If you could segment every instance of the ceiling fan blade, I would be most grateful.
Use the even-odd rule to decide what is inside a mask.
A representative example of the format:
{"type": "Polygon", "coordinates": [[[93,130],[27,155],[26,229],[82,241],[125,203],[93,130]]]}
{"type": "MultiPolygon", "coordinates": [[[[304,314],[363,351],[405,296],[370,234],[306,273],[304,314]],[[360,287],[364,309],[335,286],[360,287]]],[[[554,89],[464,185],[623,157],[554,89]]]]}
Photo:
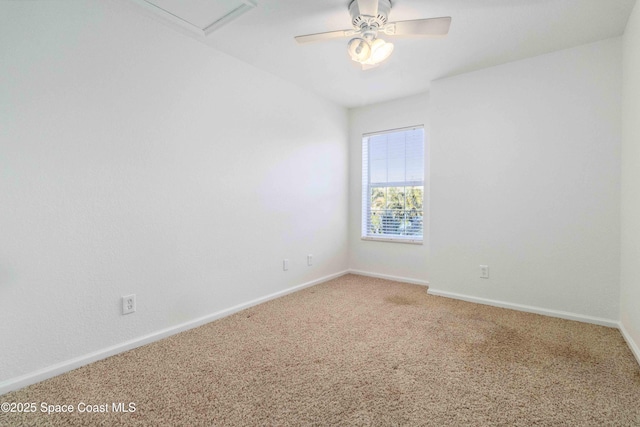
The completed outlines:
{"type": "Polygon", "coordinates": [[[357,3],[360,16],[361,15],[373,16],[373,17],[377,16],[378,12],[378,0],[355,0],[357,3]]]}
{"type": "Polygon", "coordinates": [[[451,22],[451,17],[441,17],[439,18],[422,19],[393,22],[384,26],[382,30],[388,35],[405,36],[419,36],[442,37],[447,36],[451,22]]]}
{"type": "Polygon", "coordinates": [[[304,44],[316,42],[338,38],[344,37],[348,37],[356,33],[354,30],[340,30],[338,31],[326,32],[306,35],[296,36],[295,39],[298,44],[304,44]]]}

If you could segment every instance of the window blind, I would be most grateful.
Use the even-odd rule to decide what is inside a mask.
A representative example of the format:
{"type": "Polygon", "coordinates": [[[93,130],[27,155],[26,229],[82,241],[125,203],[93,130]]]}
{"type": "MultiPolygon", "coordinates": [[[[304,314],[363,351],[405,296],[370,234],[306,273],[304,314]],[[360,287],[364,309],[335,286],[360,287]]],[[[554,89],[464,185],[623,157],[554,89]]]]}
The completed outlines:
{"type": "Polygon", "coordinates": [[[424,161],[424,130],[421,126],[364,135],[362,143],[362,213],[362,237],[367,238],[421,242],[423,238],[424,161]]]}

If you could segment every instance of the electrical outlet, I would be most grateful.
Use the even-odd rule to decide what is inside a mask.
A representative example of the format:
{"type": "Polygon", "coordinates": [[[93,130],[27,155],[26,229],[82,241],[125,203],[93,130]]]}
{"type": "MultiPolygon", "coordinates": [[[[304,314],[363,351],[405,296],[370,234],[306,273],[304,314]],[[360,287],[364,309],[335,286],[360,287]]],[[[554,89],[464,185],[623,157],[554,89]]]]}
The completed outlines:
{"type": "Polygon", "coordinates": [[[136,310],[136,297],[135,293],[130,295],[124,296],[122,298],[122,315],[134,313],[136,310]]]}
{"type": "Polygon", "coordinates": [[[489,266],[485,265],[480,265],[480,278],[487,279],[489,279],[489,266]]]}
{"type": "Polygon", "coordinates": [[[289,267],[289,259],[284,259],[283,262],[283,271],[288,271],[289,267]]]}
{"type": "Polygon", "coordinates": [[[307,257],[307,262],[308,266],[312,266],[313,264],[313,256],[312,254],[308,254],[307,257]]]}

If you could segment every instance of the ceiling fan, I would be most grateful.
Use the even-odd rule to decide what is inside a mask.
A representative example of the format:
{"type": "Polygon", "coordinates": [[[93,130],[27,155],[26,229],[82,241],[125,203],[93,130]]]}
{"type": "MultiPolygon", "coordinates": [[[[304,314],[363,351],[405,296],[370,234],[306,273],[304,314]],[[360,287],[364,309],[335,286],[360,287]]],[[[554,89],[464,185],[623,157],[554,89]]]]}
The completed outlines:
{"type": "Polygon", "coordinates": [[[380,32],[390,36],[406,36],[445,37],[448,33],[452,17],[444,17],[393,22],[388,22],[388,16],[392,6],[390,0],[352,0],[348,7],[349,12],[351,16],[353,29],[303,35],[294,37],[298,44],[304,44],[344,37],[353,37],[348,43],[348,52],[352,60],[362,64],[363,69],[368,69],[376,66],[389,57],[395,46],[377,37],[380,32]]]}

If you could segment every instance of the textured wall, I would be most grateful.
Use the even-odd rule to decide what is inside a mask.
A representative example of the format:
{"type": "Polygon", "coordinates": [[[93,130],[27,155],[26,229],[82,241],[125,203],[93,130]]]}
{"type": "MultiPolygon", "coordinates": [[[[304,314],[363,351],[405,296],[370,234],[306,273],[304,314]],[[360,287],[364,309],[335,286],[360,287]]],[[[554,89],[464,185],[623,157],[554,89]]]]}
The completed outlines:
{"type": "Polygon", "coordinates": [[[0,2],[0,252],[0,386],[11,379],[71,360],[347,269],[347,111],[184,36],[118,2],[0,2]],[[137,293],[137,313],[121,316],[120,296],[137,293]],[[282,258],[291,259],[290,271],[282,272],[282,258]],[[306,254],[314,254],[314,266],[306,267],[306,254]]]}
{"type": "Polygon", "coordinates": [[[623,114],[622,161],[622,249],[621,296],[620,303],[622,324],[635,344],[636,357],[640,358],[640,119],[640,5],[636,4],[635,8],[629,20],[623,40],[623,114]]]}
{"type": "Polygon", "coordinates": [[[616,322],[619,314],[620,216],[621,39],[616,38],[433,82],[431,93],[431,237],[430,284],[433,289],[462,295],[571,313],[616,322]],[[490,279],[479,279],[479,265],[490,265],[490,279]]]}

